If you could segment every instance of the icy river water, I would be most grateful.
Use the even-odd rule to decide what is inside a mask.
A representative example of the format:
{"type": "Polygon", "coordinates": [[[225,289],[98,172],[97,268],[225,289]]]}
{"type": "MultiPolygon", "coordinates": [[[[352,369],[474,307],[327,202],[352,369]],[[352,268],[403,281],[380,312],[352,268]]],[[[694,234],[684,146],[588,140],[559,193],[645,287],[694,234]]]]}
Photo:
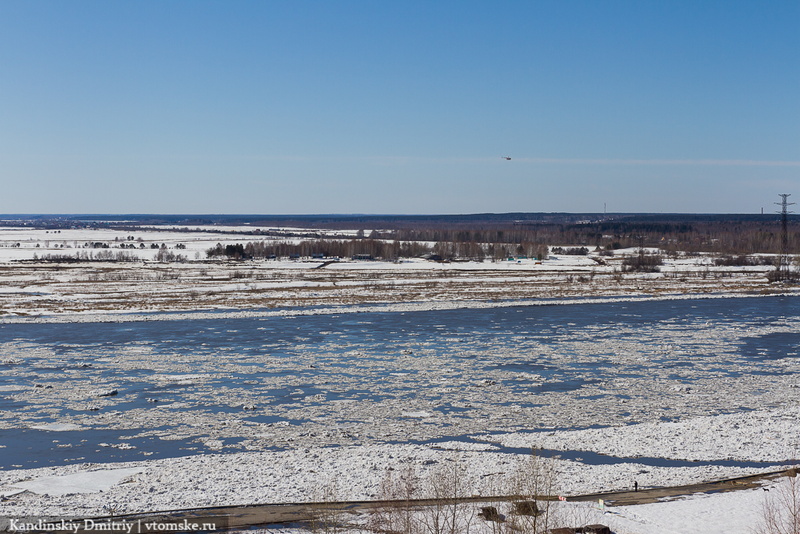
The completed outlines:
{"type": "Polygon", "coordinates": [[[800,332],[800,297],[750,297],[538,305],[438,311],[348,313],[273,317],[172,319],[168,314],[151,316],[147,321],[0,324],[0,469],[176,456],[211,451],[260,450],[301,446],[439,440],[514,430],[532,431],[611,425],[741,411],[780,405],[789,396],[797,397],[800,332]]]}

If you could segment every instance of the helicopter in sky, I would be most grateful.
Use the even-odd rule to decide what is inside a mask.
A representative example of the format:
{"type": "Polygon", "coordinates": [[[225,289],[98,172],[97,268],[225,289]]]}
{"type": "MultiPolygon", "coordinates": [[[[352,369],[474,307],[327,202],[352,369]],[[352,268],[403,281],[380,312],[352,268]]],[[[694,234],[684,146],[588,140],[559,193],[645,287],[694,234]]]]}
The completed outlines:
{"type": "Polygon", "coordinates": [[[501,158],[509,161],[511,160],[511,157],[509,156],[501,156],[501,158]]]}

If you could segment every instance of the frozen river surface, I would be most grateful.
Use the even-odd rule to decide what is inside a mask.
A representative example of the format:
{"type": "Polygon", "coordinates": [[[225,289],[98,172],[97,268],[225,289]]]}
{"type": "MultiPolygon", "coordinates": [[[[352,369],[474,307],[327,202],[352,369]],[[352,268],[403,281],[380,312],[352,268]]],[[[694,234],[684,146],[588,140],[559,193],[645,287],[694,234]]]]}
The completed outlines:
{"type": "Polygon", "coordinates": [[[780,407],[800,395],[800,297],[755,297],[739,298],[636,301],[403,312],[377,312],[265,317],[172,319],[169,314],[153,315],[148,321],[1,324],[0,333],[0,469],[180,456],[202,452],[284,449],[307,446],[436,441],[485,442],[502,433],[587,428],[780,407]]]}

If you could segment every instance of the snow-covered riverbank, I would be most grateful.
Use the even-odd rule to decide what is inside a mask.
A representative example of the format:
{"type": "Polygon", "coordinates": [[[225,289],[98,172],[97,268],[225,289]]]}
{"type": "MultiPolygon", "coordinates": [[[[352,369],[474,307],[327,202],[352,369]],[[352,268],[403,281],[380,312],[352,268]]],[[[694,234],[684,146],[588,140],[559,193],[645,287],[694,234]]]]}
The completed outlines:
{"type": "MultiPolygon", "coordinates": [[[[494,447],[479,447],[451,442],[438,446],[388,444],[341,447],[314,447],[283,451],[204,455],[148,461],[101,465],[88,464],[0,472],[0,491],[5,497],[0,504],[0,514],[7,517],[41,515],[65,517],[86,517],[157,510],[266,503],[322,501],[325,495],[335,495],[336,500],[367,500],[381,498],[381,482],[389,472],[411,468],[423,480],[445,464],[456,463],[462,469],[472,495],[496,495],[503,487],[503,481],[526,456],[499,451],[494,447]]],[[[677,436],[674,423],[644,424],[592,431],[556,431],[535,435],[503,435],[502,443],[557,445],[567,450],[603,450],[604,442],[612,446],[616,456],[628,458],[644,457],[693,459],[692,444],[715,444],[702,455],[707,460],[773,461],[776,468],[790,463],[792,453],[798,449],[797,419],[799,406],[784,409],[686,420],[677,436]],[[683,454],[677,444],[688,444],[683,454]]],[[[756,524],[765,492],[746,489],[739,494],[698,495],[659,504],[611,507],[600,518],[620,533],[693,532],[745,533],[756,524]],[[687,523],[686,513],[695,517],[687,523]]],[[[701,465],[694,467],[662,467],[635,462],[598,465],[560,459],[556,460],[558,493],[566,496],[602,490],[629,490],[636,481],[640,487],[680,485],[754,473],[765,469],[701,465]]]]}

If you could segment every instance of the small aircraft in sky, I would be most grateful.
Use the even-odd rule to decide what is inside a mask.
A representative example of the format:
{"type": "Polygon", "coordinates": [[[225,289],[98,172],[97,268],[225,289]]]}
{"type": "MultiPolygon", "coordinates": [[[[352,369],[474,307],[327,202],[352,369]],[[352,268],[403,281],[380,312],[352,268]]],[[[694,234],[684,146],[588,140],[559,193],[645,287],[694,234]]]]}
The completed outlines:
{"type": "Polygon", "coordinates": [[[510,161],[511,159],[511,157],[509,156],[502,156],[502,160],[503,159],[510,161]]]}

